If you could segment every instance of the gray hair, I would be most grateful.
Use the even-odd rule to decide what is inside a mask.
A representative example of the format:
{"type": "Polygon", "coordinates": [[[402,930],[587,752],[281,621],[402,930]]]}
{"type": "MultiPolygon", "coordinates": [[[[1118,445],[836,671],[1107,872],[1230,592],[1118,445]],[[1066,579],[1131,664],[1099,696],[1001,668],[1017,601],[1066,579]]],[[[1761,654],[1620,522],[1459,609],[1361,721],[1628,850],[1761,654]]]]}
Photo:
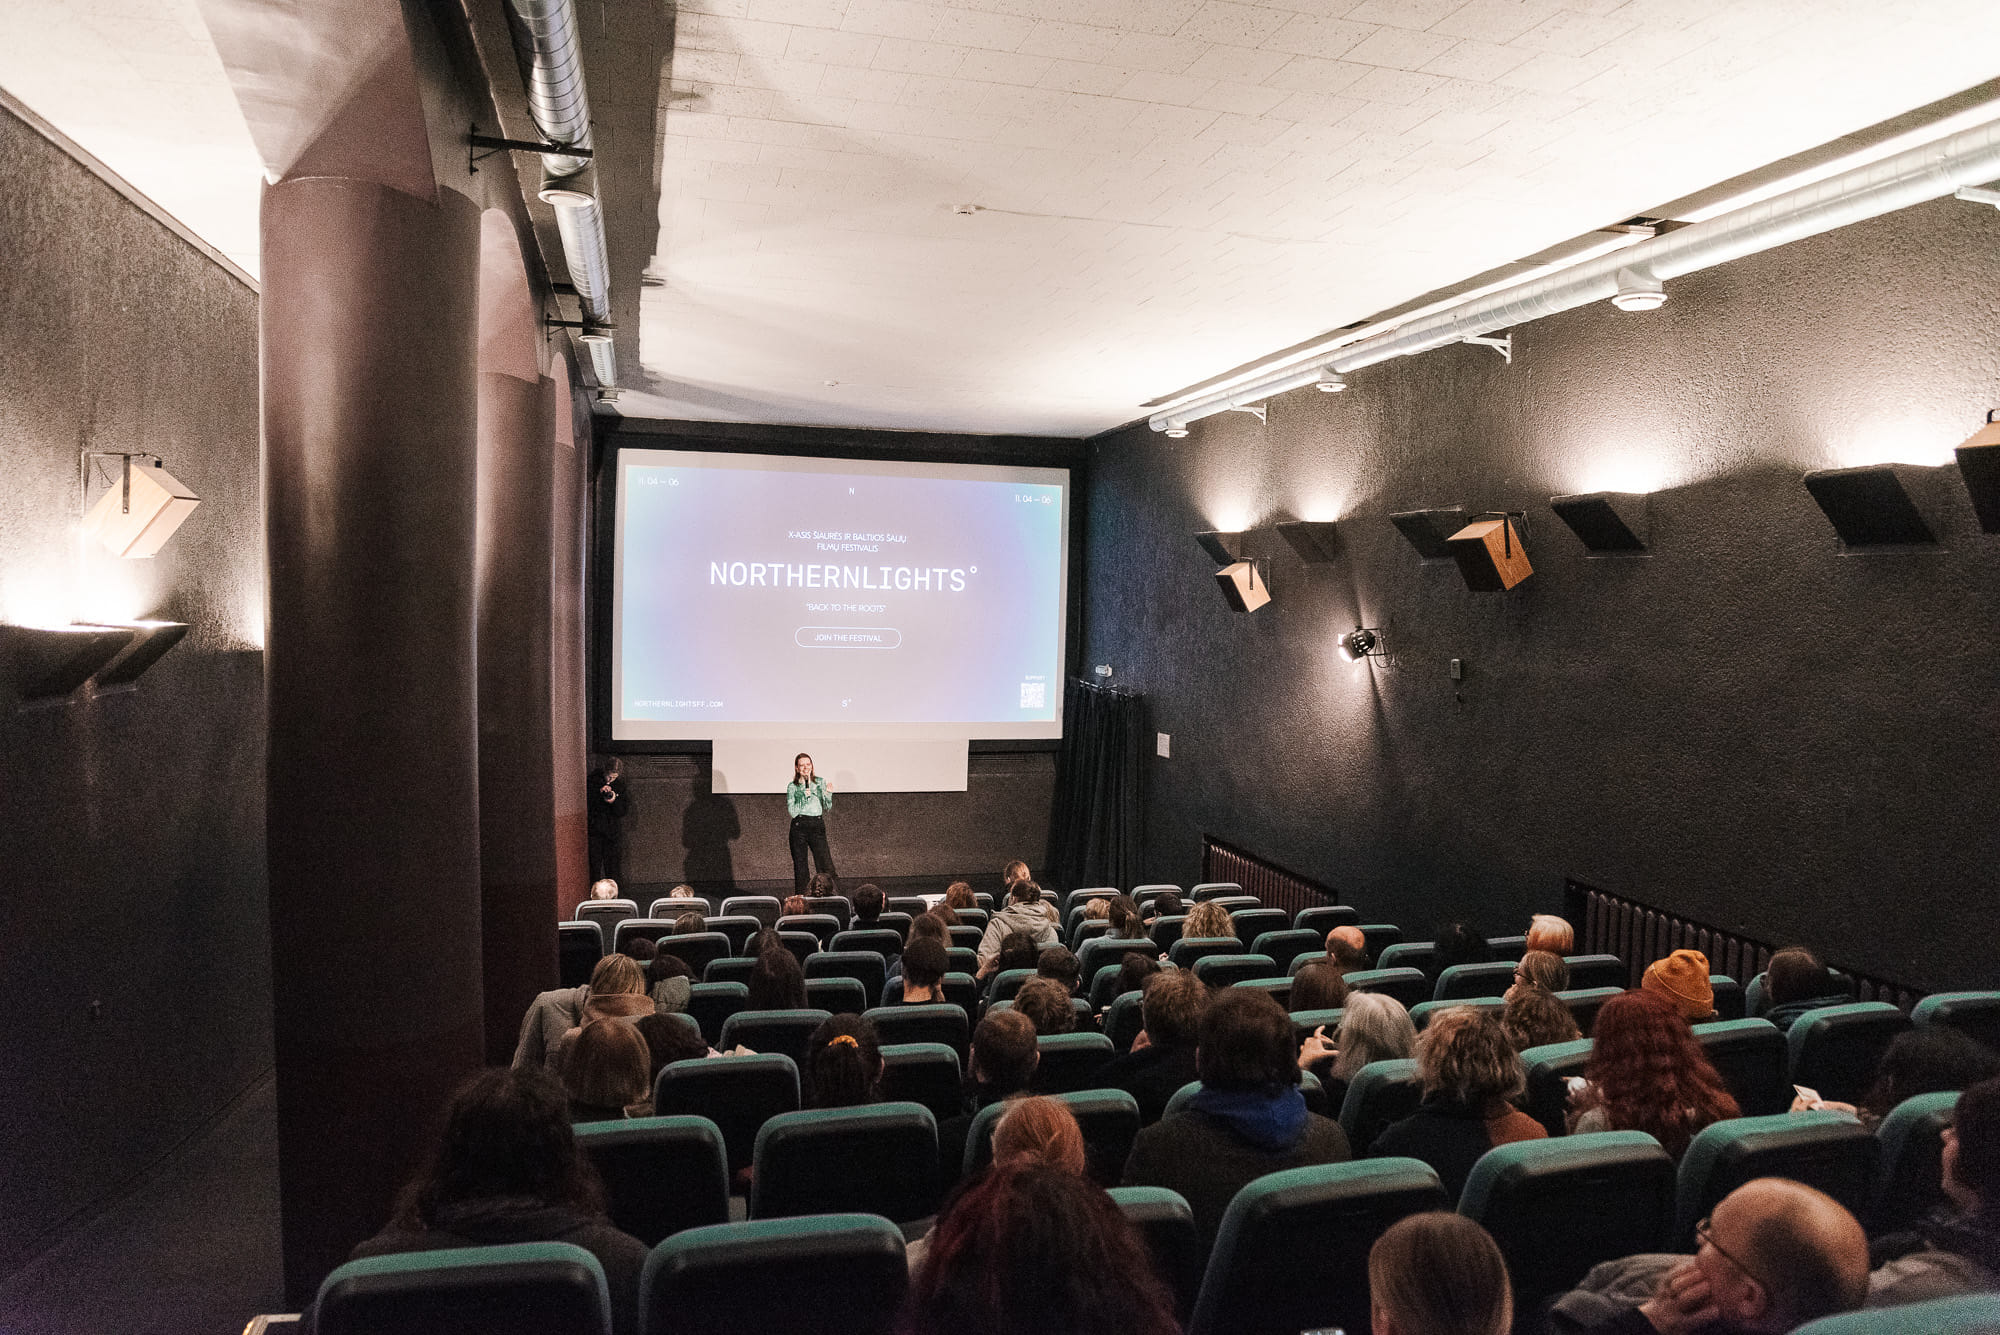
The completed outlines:
{"type": "Polygon", "coordinates": [[[1387,995],[1356,990],[1347,996],[1337,1042],[1339,1054],[1332,1069],[1333,1079],[1348,1080],[1363,1066],[1376,1061],[1411,1057],[1416,1040],[1416,1031],[1407,1011],[1401,1003],[1387,995]]]}

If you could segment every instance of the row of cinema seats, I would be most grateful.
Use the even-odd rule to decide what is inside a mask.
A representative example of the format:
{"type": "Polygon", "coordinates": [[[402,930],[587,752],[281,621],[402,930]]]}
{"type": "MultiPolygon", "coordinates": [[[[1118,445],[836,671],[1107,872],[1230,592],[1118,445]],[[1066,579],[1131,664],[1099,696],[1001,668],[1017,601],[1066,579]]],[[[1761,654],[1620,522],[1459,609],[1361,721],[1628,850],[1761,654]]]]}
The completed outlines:
{"type": "MultiPolygon", "coordinates": [[[[724,1131],[704,1116],[673,1116],[581,1126],[577,1135],[607,1181],[612,1222],[655,1248],[642,1289],[643,1330],[885,1332],[904,1291],[903,1228],[929,1216],[939,1203],[933,1115],[914,1103],[776,1114],[757,1135],[750,1223],[729,1224],[724,1131]]],[[[1691,1248],[1693,1223],[1733,1188],[1754,1177],[1780,1174],[1827,1190],[1881,1231],[1900,1224],[1885,1202],[1909,1206],[1937,1190],[1938,1147],[1956,1095],[1925,1095],[1899,1106],[1873,1135],[1845,1116],[1818,1113],[1738,1119],[1705,1130],[1677,1168],[1655,1140],[1639,1132],[1605,1132],[1503,1146],[1482,1157],[1455,1206],[1493,1235],[1507,1262],[1520,1311],[1572,1286],[1597,1262],[1638,1252],[1691,1248]]],[[[1186,1201],[1160,1188],[1113,1188],[1112,1197],[1137,1227],[1178,1298],[1192,1335],[1281,1335],[1326,1326],[1367,1329],[1366,1253],[1388,1224],[1415,1211],[1452,1207],[1431,1168],[1413,1159],[1387,1158],[1289,1170],[1254,1180],[1233,1201],[1205,1269],[1186,1201]]],[[[442,1293],[461,1307],[472,1289],[507,1290],[498,1310],[533,1314],[528,1328],[551,1335],[607,1330],[588,1254],[539,1248],[432,1253],[354,1263],[335,1272],[321,1291],[321,1332],[404,1329],[384,1317],[400,1305],[437,1315],[442,1293]]],[[[1137,1105],[1116,1090],[1066,1095],[1098,1162],[1117,1162],[1139,1128],[1137,1105]]],[[[966,1168],[986,1162],[996,1109],[974,1126],[966,1168]]],[[[1948,1324],[1891,1328],[1950,1331],[1948,1324]]]]}

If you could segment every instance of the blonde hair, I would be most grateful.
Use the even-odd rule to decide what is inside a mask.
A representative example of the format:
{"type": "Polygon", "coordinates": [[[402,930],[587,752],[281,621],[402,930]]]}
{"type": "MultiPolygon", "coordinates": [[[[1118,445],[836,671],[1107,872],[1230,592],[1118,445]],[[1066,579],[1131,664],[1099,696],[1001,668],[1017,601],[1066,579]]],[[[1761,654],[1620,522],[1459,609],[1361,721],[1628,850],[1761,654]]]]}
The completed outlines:
{"type": "Polygon", "coordinates": [[[992,1150],[994,1164],[998,1165],[1025,1158],[1043,1166],[1060,1169],[1081,1177],[1085,1173],[1087,1159],[1084,1140],[1075,1116],[1064,1102],[1044,1096],[1033,1096],[1014,1101],[994,1128],[992,1150]]]}
{"type": "Polygon", "coordinates": [[[1541,949],[1532,949],[1524,952],[1517,966],[1517,971],[1526,982],[1552,993],[1562,991],[1569,986],[1569,966],[1559,953],[1541,949]]]}
{"type": "Polygon", "coordinates": [[[1211,900],[1194,905],[1182,926],[1183,938],[1210,938],[1235,937],[1235,932],[1229,911],[1223,906],[1211,900]]]}
{"type": "Polygon", "coordinates": [[[633,993],[643,993],[648,990],[645,974],[640,964],[629,956],[621,953],[603,956],[593,970],[588,990],[592,996],[600,996],[633,993]]]}
{"type": "Polygon", "coordinates": [[[1385,1231],[1369,1252],[1368,1276],[1372,1306],[1390,1315],[1397,1330],[1433,1335],[1508,1335],[1513,1317],[1511,1290],[1504,1260],[1495,1242],[1478,1223],[1450,1211],[1433,1211],[1405,1217],[1385,1231]]]}
{"type": "Polygon", "coordinates": [[[1526,939],[1526,949],[1547,951],[1560,955],[1572,953],[1574,949],[1574,929],[1568,921],[1556,915],[1538,914],[1532,916],[1526,939]]]}
{"type": "Polygon", "coordinates": [[[617,881],[607,877],[593,882],[590,888],[590,895],[593,900],[614,899],[619,896],[619,887],[617,881]],[[601,894],[600,891],[609,891],[601,894]]]}
{"type": "Polygon", "coordinates": [[[1082,915],[1085,920],[1096,921],[1105,921],[1109,919],[1111,901],[1101,897],[1096,897],[1086,901],[1082,915]]]}

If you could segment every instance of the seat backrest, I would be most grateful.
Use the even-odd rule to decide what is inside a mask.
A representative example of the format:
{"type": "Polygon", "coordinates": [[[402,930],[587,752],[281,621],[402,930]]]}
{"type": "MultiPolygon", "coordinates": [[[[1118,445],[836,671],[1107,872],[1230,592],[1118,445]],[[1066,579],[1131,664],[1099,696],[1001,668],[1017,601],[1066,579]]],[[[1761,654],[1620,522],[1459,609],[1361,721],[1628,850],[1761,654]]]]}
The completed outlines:
{"type": "Polygon", "coordinates": [[[837,919],[843,930],[851,920],[853,911],[851,901],[844,896],[808,896],[805,900],[807,911],[813,914],[829,914],[837,919]]]}
{"type": "Polygon", "coordinates": [[[1503,997],[1513,982],[1516,965],[1510,962],[1492,962],[1450,966],[1439,972],[1433,994],[1433,1000],[1444,1000],[1503,997]]]}
{"type": "Polygon", "coordinates": [[[1425,1028],[1431,1018],[1439,1012],[1454,1008],[1467,1008],[1497,1014],[1504,1009],[1505,999],[1498,997],[1474,997],[1424,1001],[1408,1008],[1413,1025],[1419,1030],[1425,1028]]]}
{"type": "Polygon", "coordinates": [[[887,898],[885,907],[887,911],[903,913],[913,917],[928,912],[929,903],[921,896],[892,896],[887,898]]]}
{"type": "Polygon", "coordinates": [[[1254,895],[1233,894],[1212,896],[1208,902],[1213,902],[1232,915],[1241,910],[1262,908],[1261,900],[1254,895]]]}
{"type": "MultiPolygon", "coordinates": [[[[1101,1186],[1117,1183],[1140,1128],[1140,1112],[1135,1097],[1122,1089],[1089,1089],[1053,1095],[1067,1106],[1076,1119],[1086,1144],[1090,1174],[1101,1186]]],[[[981,1109],[969,1127],[963,1173],[967,1178],[991,1162],[994,1129],[1010,1105],[1005,1102],[995,1102],[981,1109]]]]}
{"type": "Polygon", "coordinates": [[[1743,1115],[1756,1116],[1788,1111],[1794,1097],[1788,1078],[1788,1051],[1785,1033],[1763,1018],[1700,1023],[1692,1026],[1695,1037],[1737,1101],[1743,1115]]]}
{"type": "Polygon", "coordinates": [[[1148,930],[1149,935],[1158,949],[1163,952],[1170,950],[1180,939],[1187,915],[1183,913],[1163,915],[1153,920],[1148,930]]]}
{"type": "Polygon", "coordinates": [[[850,929],[836,933],[827,944],[829,950],[835,952],[863,951],[872,952],[887,957],[900,954],[903,947],[903,938],[892,929],[882,928],[850,929]]]}
{"type": "Polygon", "coordinates": [[[1041,1055],[1034,1086],[1038,1092],[1058,1093],[1091,1088],[1099,1069],[1116,1055],[1110,1039],[1098,1032],[1077,1032],[1043,1036],[1036,1041],[1041,1055]]]}
{"type": "Polygon", "coordinates": [[[1109,964],[1120,964],[1127,953],[1139,953],[1151,956],[1159,953],[1151,939],[1140,939],[1100,937],[1083,942],[1076,954],[1084,977],[1093,978],[1097,969],[1109,964]]]}
{"type": "Polygon", "coordinates": [[[1248,943],[1264,933],[1288,930],[1290,926],[1290,915],[1281,909],[1257,907],[1237,909],[1230,914],[1235,936],[1248,943]]]}
{"type": "Polygon", "coordinates": [[[1365,948],[1371,959],[1379,961],[1382,952],[1389,946],[1401,942],[1403,938],[1402,928],[1394,923],[1359,924],[1365,943],[1365,948]]]}
{"type": "Polygon", "coordinates": [[[1693,1138],[1679,1170],[1675,1231],[1671,1250],[1693,1252],[1695,1224],[1736,1187],[1757,1177],[1788,1177],[1829,1194],[1859,1218],[1867,1214],[1879,1153],[1877,1139],[1850,1115],[1831,1112],[1804,1112],[1732,1119],[1712,1124],[1693,1138]]]}
{"type": "Polygon", "coordinates": [[[1129,1051],[1136,1036],[1143,1029],[1142,992],[1135,990],[1117,996],[1104,1013],[1102,1031],[1112,1043],[1115,1051],[1121,1053],[1129,1051]]]}
{"type": "Polygon", "coordinates": [[[959,1116],[963,1109],[962,1067],[959,1052],[945,1044],[926,1042],[886,1043],[880,1048],[883,1061],[882,1095],[885,1100],[915,1103],[925,1106],[939,1122],[959,1116]]]}
{"type": "Polygon", "coordinates": [[[596,922],[603,928],[607,941],[612,941],[616,926],[623,919],[640,917],[637,904],[632,900],[620,898],[609,900],[584,900],[577,905],[574,920],[596,922]]]}
{"type": "Polygon", "coordinates": [[[1460,1212],[1483,1226],[1499,1246],[1507,1265],[1516,1301],[1524,1311],[1533,1311],[1548,1297],[1571,1289],[1596,1263],[1663,1249],[1674,1218],[1676,1180],[1673,1160],[1651,1135],[1633,1131],[1610,1131],[1512,1143],[1497,1147],[1477,1160],[1458,1203],[1460,1212]]]}
{"type": "Polygon", "coordinates": [[[1288,1012],[1294,1026],[1295,1036],[1300,1045],[1317,1029],[1324,1027],[1326,1037],[1330,1042],[1336,1040],[1344,1015],[1344,1008],[1337,1007],[1288,1012]]]}
{"type": "Polygon", "coordinates": [[[985,908],[954,909],[960,926],[976,928],[983,933],[991,918],[991,913],[985,908]]]}
{"type": "Polygon", "coordinates": [[[1213,955],[1246,953],[1244,943],[1232,937],[1196,938],[1180,937],[1168,951],[1169,961],[1181,968],[1191,968],[1198,961],[1213,955]]]}
{"type": "Polygon", "coordinates": [[[810,932],[823,948],[838,933],[842,930],[840,920],[832,914],[821,913],[783,915],[777,920],[776,927],[780,932],[791,931],[810,932]]]}
{"type": "Polygon", "coordinates": [[[705,1039],[712,1047],[720,1044],[724,1026],[729,1017],[746,1008],[748,1001],[747,983],[719,978],[692,985],[687,1010],[697,1023],[705,1039]]]}
{"type": "Polygon", "coordinates": [[[605,955],[603,928],[596,922],[571,922],[558,923],[559,957],[559,986],[570,988],[587,985],[596,965],[605,955]]]}
{"type": "Polygon", "coordinates": [[[1911,1020],[1895,1006],[1884,1002],[1861,1002],[1823,1008],[1806,1013],[1793,1023],[1787,1035],[1791,1082],[1816,1090],[1825,1099],[1857,1104],[1872,1084],[1883,1054],[1897,1036],[1911,1028],[1911,1020]]]}
{"type": "Polygon", "coordinates": [[[575,1140],[592,1161],[604,1185],[607,1215],[615,1226],[650,1246],[684,1229],[729,1221],[729,1175],[726,1145],[719,1126],[705,1116],[684,1115],[585,1123],[575,1126],[575,1140]]]}
{"type": "Polygon", "coordinates": [[[861,983],[853,978],[838,976],[809,978],[805,980],[806,1003],[808,1007],[827,1011],[834,1014],[860,1014],[868,1009],[871,999],[866,994],[861,983]]]}
{"type": "Polygon", "coordinates": [[[1276,974],[1259,977],[1240,979],[1232,983],[1231,986],[1262,991],[1271,996],[1279,1005],[1281,1009],[1289,1010],[1289,999],[1294,979],[1276,974]]]}
{"type": "Polygon", "coordinates": [[[1226,987],[1245,979],[1269,977],[1277,971],[1276,962],[1269,956],[1244,953],[1206,955],[1197,959],[1193,965],[1194,974],[1211,988],[1226,987]]]}
{"type": "Polygon", "coordinates": [[[1238,1192],[1225,1212],[1188,1326],[1188,1335],[1298,1335],[1299,1331],[1338,1328],[1357,1333],[1371,1328],[1366,1258],[1375,1241],[1391,1224],[1410,1214],[1449,1207],[1434,1170],[1414,1159],[1384,1158],[1285,1170],[1256,1178],[1238,1192]]]}
{"type": "Polygon", "coordinates": [[[797,1109],[801,1098],[796,1063],[780,1053],[688,1059],[663,1066],[653,1088],[656,1115],[703,1117],[716,1125],[722,1137],[731,1174],[751,1165],[757,1133],[769,1117],[797,1109]]]}
{"type": "Polygon", "coordinates": [[[1918,1003],[1911,1014],[1917,1026],[1942,1025],[1958,1029],[1996,1051],[2000,1051],[2000,991],[1965,991],[1933,994],[1918,1003]]]}
{"type": "Polygon", "coordinates": [[[1523,1050],[1520,1055],[1527,1074],[1527,1111],[1541,1123],[1551,1136],[1564,1135],[1569,1093],[1568,1079],[1581,1076],[1594,1047],[1592,1039],[1581,1039],[1566,1042],[1537,1046],[1523,1050]]]}
{"type": "Polygon", "coordinates": [[[1351,972],[1344,976],[1349,988],[1380,993],[1392,997],[1408,1008],[1430,998],[1432,985],[1423,972],[1413,968],[1391,968],[1351,972]]]}
{"type": "Polygon", "coordinates": [[[765,927],[774,926],[781,912],[782,903],[776,896],[762,895],[735,895],[724,898],[720,911],[725,915],[743,915],[755,917],[765,927]]]}
{"type": "Polygon", "coordinates": [[[960,948],[975,951],[983,936],[983,926],[963,923],[947,928],[949,936],[949,948],[960,948]]]}
{"type": "Polygon", "coordinates": [[[1513,935],[1488,938],[1488,946],[1493,959],[1497,961],[1518,962],[1526,950],[1526,935],[1513,935]]]}
{"type": "Polygon", "coordinates": [[[870,950],[830,950],[816,953],[806,959],[804,969],[806,977],[850,977],[860,982],[867,997],[879,998],[886,980],[886,963],[883,954],[870,950]]]}
{"type": "Polygon", "coordinates": [[[1347,925],[1360,926],[1360,916],[1357,909],[1346,905],[1322,905],[1299,910],[1294,916],[1293,928],[1314,931],[1324,940],[1325,935],[1335,927],[1347,925]]]}
{"type": "Polygon", "coordinates": [[[1354,1154],[1362,1156],[1384,1128],[1413,1112],[1421,1100],[1421,1089],[1414,1059],[1393,1059],[1366,1064],[1351,1079],[1339,1113],[1339,1120],[1354,1154]]]}
{"type": "Polygon", "coordinates": [[[989,1002],[995,1002],[1012,999],[1026,980],[1036,976],[1036,970],[1025,968],[1003,970],[995,975],[988,998],[989,1002]]]}
{"type": "Polygon", "coordinates": [[[947,1003],[959,1006],[969,1017],[977,1013],[979,1002],[979,985],[971,971],[954,971],[946,974],[941,983],[947,1003]]]}
{"type": "Polygon", "coordinates": [[[1625,988],[1605,986],[1606,987],[1575,988],[1556,993],[1556,997],[1570,1010],[1581,1032],[1587,1035],[1591,1033],[1597,1013],[1610,998],[1621,994],[1625,988]]]}
{"type": "Polygon", "coordinates": [[[1178,884],[1158,883],[1148,883],[1133,887],[1131,893],[1133,898],[1142,905],[1164,893],[1180,894],[1182,889],[1178,884]]]}
{"type": "MultiPolygon", "coordinates": [[[[899,941],[906,941],[913,921],[912,915],[906,912],[891,910],[886,910],[878,916],[873,925],[876,929],[893,931],[897,934],[899,941]]],[[[854,923],[853,927],[860,927],[864,924],[854,923]]]]}
{"type": "Polygon", "coordinates": [[[1116,897],[1120,892],[1114,887],[1088,887],[1073,890],[1063,897],[1060,908],[1066,918],[1080,906],[1090,899],[1108,899],[1116,897]]]}
{"type": "Polygon", "coordinates": [[[2000,1335],[2000,1294],[1976,1294],[1884,1308],[1868,1308],[1861,1311],[1822,1318],[1796,1328],[1794,1335],[2000,1335]]]}
{"type": "Polygon", "coordinates": [[[708,917],[705,923],[707,930],[721,933],[728,938],[733,953],[742,954],[750,937],[767,925],[754,915],[725,913],[708,917]]]}
{"type": "Polygon", "coordinates": [[[995,910],[996,898],[992,892],[975,892],[974,896],[977,907],[990,913],[995,910]]]}
{"type": "Polygon", "coordinates": [[[694,977],[705,978],[705,968],[713,961],[730,957],[734,954],[728,937],[721,932],[703,932],[679,936],[669,936],[662,939],[660,951],[685,961],[694,977]]]}
{"type": "Polygon", "coordinates": [[[726,1052],[740,1045],[754,1053],[782,1053],[803,1066],[805,1049],[813,1030],[832,1016],[829,1011],[813,1008],[787,1010],[739,1011],[724,1021],[718,1048],[726,1052]]]}
{"type": "Polygon", "coordinates": [[[1569,971],[1570,990],[1581,990],[1606,987],[1624,990],[1634,985],[1630,969],[1619,956],[1610,954],[1582,954],[1565,956],[1569,971]]]}
{"type": "Polygon", "coordinates": [[[940,1200],[936,1120],[928,1109],[917,1103],[895,1102],[842,1108],[804,1110],[771,1117],[757,1137],[749,1212],[752,1218],[852,1212],[876,1214],[901,1224],[935,1214],[940,1200]]]}
{"type": "Polygon", "coordinates": [[[892,1328],[908,1287],[908,1265],[901,1231],[884,1218],[859,1213],[807,1218],[766,1219],[681,1232],[654,1249],[643,1270],[640,1288],[640,1335],[665,1335],[669,1332],[808,1332],[812,1335],[877,1335],[892,1328]]]}
{"type": "Polygon", "coordinates": [[[881,1006],[866,1012],[864,1017],[873,1022],[880,1042],[884,1044],[942,1044],[950,1048],[963,1059],[968,1053],[970,1029],[967,1013],[960,1007],[949,1003],[881,1006]]]}
{"type": "Polygon", "coordinates": [[[1942,1186],[1942,1133],[1952,1120],[1959,1095],[1956,1090],[1915,1096],[1895,1106],[1876,1129],[1881,1158],[1868,1216],[1863,1217],[1872,1237],[1909,1229],[1934,1208],[1947,1203],[1942,1186]]]}
{"type": "Polygon", "coordinates": [[[1270,956],[1277,964],[1277,973],[1288,973],[1293,961],[1301,956],[1323,956],[1323,933],[1291,928],[1261,932],[1251,940],[1251,952],[1270,956]]]}
{"type": "Polygon", "coordinates": [[[1191,1312],[1199,1290],[1204,1260],[1190,1205],[1179,1193],[1160,1187],[1136,1186],[1115,1186],[1108,1189],[1109,1196],[1144,1242],[1157,1275],[1173,1293],[1177,1319],[1184,1323],[1191,1312]]]}
{"type": "Polygon", "coordinates": [[[670,936],[674,930],[673,920],[640,918],[635,916],[622,919],[613,931],[612,953],[624,953],[631,941],[641,937],[652,939],[670,936]]]}
{"type": "Polygon", "coordinates": [[[1747,1012],[1743,988],[1733,978],[1726,975],[1712,974],[1709,978],[1717,1020],[1731,1020],[1744,1018],[1747,1012]]]}
{"type": "Polygon", "coordinates": [[[1067,941],[1070,949],[1077,950],[1086,942],[1105,935],[1110,931],[1111,925],[1108,919],[1092,919],[1079,917],[1072,922],[1067,933],[1067,941]]]}
{"type": "Polygon", "coordinates": [[[814,934],[807,932],[786,930],[778,932],[780,943],[800,962],[801,966],[822,948],[822,943],[814,934]]]}
{"type": "Polygon", "coordinates": [[[583,1248],[558,1241],[403,1253],[348,1262],[334,1270],[320,1286],[315,1306],[317,1331],[334,1335],[611,1335],[611,1311],[607,1281],[598,1259],[583,1248]]]}
{"type": "Polygon", "coordinates": [[[1243,887],[1236,883],[1203,882],[1190,887],[1188,897],[1190,902],[1202,902],[1214,898],[1243,896],[1243,887]]]}
{"type": "Polygon", "coordinates": [[[1419,969],[1430,975],[1434,970],[1436,949],[1433,942],[1397,942],[1386,947],[1374,961],[1376,968],[1406,967],[1419,969]]]}
{"type": "Polygon", "coordinates": [[[709,962],[701,976],[701,982],[730,982],[747,983],[757,964],[756,959],[740,956],[731,956],[709,962]]]}
{"type": "Polygon", "coordinates": [[[1101,1012],[1108,1007],[1120,992],[1123,975],[1122,965],[1107,963],[1096,968],[1090,975],[1090,982],[1087,994],[1093,1012],[1101,1012]]]}
{"type": "Polygon", "coordinates": [[[684,912],[698,912],[706,916],[714,912],[712,901],[703,897],[657,897],[651,901],[646,916],[671,920],[684,912]]]}

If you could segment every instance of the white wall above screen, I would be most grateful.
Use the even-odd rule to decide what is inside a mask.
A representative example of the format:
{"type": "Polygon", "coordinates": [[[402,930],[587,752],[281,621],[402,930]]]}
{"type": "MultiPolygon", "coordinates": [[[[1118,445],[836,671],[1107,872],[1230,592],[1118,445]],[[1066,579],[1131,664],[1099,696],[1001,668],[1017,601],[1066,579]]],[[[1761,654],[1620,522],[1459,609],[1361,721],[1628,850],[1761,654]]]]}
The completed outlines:
{"type": "Polygon", "coordinates": [[[738,738],[717,740],[713,753],[713,792],[717,794],[781,794],[789,783],[795,757],[801,750],[813,756],[816,773],[827,781],[835,801],[830,819],[836,826],[841,817],[840,799],[843,794],[867,792],[964,792],[968,787],[968,745],[960,739],[845,738],[738,738]]]}
{"type": "Polygon", "coordinates": [[[622,449],[616,467],[610,717],[614,741],[840,738],[1053,739],[1061,735],[1067,619],[1069,473],[1067,469],[622,449]]]}

